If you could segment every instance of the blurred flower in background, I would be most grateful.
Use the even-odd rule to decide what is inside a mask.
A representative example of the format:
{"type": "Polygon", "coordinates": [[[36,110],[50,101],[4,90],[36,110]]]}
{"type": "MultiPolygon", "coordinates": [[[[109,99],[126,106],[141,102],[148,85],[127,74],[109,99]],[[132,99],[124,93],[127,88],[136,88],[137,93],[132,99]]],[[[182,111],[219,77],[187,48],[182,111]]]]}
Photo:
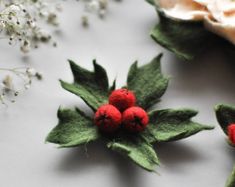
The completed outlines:
{"type": "MultiPolygon", "coordinates": [[[[59,25],[58,15],[62,10],[62,6],[60,1],[46,0],[0,0],[0,37],[1,41],[8,41],[9,45],[18,46],[22,53],[29,53],[32,49],[36,49],[43,43],[52,44],[54,47],[58,45],[54,40],[49,28],[48,25],[54,27],[59,25]]],[[[30,88],[33,80],[34,79],[42,80],[42,74],[33,69],[28,67],[24,68],[0,68],[0,103],[6,105],[10,102],[15,102],[17,96],[24,91],[30,88]]],[[[82,24],[85,28],[89,26],[89,17],[87,13],[96,15],[102,19],[106,16],[108,5],[110,0],[80,0],[78,4],[84,7],[81,18],[82,24]]],[[[112,0],[114,3],[122,0],[112,0]]]]}
{"type": "Polygon", "coordinates": [[[8,38],[10,46],[11,45],[19,44],[21,51],[25,53],[29,52],[33,48],[37,48],[40,43],[47,43],[51,41],[51,35],[45,30],[41,26],[42,22],[46,23],[50,25],[57,26],[58,25],[57,14],[61,10],[61,6],[59,4],[55,4],[54,1],[46,0],[0,0],[0,31],[2,39],[8,38]]]}

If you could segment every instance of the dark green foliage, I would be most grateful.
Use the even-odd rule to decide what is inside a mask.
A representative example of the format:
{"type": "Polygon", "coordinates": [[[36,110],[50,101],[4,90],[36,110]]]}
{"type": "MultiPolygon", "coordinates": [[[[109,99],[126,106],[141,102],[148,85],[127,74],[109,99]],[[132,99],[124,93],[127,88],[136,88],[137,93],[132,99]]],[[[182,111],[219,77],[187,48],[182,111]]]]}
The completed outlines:
{"type": "Polygon", "coordinates": [[[226,187],[235,187],[235,165],[231,174],[226,183],[226,187]]]}
{"type": "Polygon", "coordinates": [[[127,83],[127,87],[135,93],[137,99],[138,105],[144,108],[145,109],[147,109],[156,103],[165,92],[167,88],[169,79],[163,76],[161,72],[161,65],[160,61],[162,56],[162,54],[160,54],[149,63],[141,67],[138,67],[136,62],[131,66],[128,74],[127,83]]]}
{"type": "Polygon", "coordinates": [[[60,145],[60,147],[71,147],[81,145],[81,144],[85,144],[91,141],[98,139],[99,135],[91,119],[78,109],[74,110],[66,109],[59,109],[58,112],[58,116],[59,122],[57,126],[50,132],[46,139],[47,142],[55,143],[60,145]]]}
{"type": "Polygon", "coordinates": [[[150,34],[153,39],[158,43],[169,50],[176,54],[176,56],[182,59],[187,60],[192,60],[193,58],[204,50],[208,48],[210,41],[212,41],[214,37],[215,36],[205,29],[202,22],[192,22],[187,21],[187,22],[175,20],[171,19],[167,17],[163,13],[159,11],[159,14],[160,22],[152,29],[150,34]]]}
{"type": "Polygon", "coordinates": [[[222,105],[217,105],[215,108],[216,116],[219,123],[225,134],[227,135],[227,129],[228,125],[233,124],[231,123],[235,123],[235,107],[230,105],[220,104],[222,105]]]}
{"type": "MultiPolygon", "coordinates": [[[[93,123],[93,119],[88,117],[78,109],[74,110],[66,109],[65,110],[59,109],[58,113],[59,123],[49,134],[46,141],[57,144],[61,147],[72,147],[82,145],[98,139],[102,139],[109,149],[116,151],[125,156],[141,167],[149,171],[154,171],[155,166],[159,164],[159,161],[153,147],[153,143],[158,142],[178,140],[189,136],[203,130],[212,129],[212,127],[201,125],[192,121],[191,118],[197,114],[195,111],[189,110],[164,110],[149,112],[150,122],[147,128],[144,132],[137,134],[126,133],[122,128],[115,136],[108,137],[98,131],[93,123]]],[[[94,111],[101,105],[108,102],[108,96],[111,91],[115,89],[115,80],[110,88],[109,88],[107,75],[105,70],[94,61],[94,72],[91,72],[75,64],[74,62],[70,61],[70,65],[74,76],[74,83],[71,84],[61,81],[62,87],[82,98],[94,111]]],[[[160,60],[162,55],[160,55],[144,66],[138,67],[136,62],[132,65],[128,74],[127,83],[127,88],[135,92],[137,99],[139,105],[147,109],[153,106],[165,92],[168,84],[168,79],[163,76],[161,72],[160,60]]]]}
{"type": "MultiPolygon", "coordinates": [[[[228,135],[228,126],[235,123],[235,106],[228,105],[222,104],[220,104],[215,107],[215,111],[217,119],[222,129],[226,135],[227,137],[228,135]]],[[[226,183],[226,187],[235,187],[235,166],[231,174],[226,183]]],[[[229,142],[231,141],[228,141],[229,145],[230,145],[234,147],[234,145],[229,142]]]]}
{"type": "Polygon", "coordinates": [[[189,109],[183,109],[177,110],[167,109],[165,110],[159,110],[153,111],[149,113],[150,121],[148,126],[144,134],[145,135],[147,140],[151,143],[156,142],[164,142],[175,141],[181,139],[186,138],[199,132],[203,130],[209,130],[213,129],[213,127],[197,123],[191,120],[191,118],[197,115],[197,112],[193,110],[189,109]]]}
{"type": "Polygon", "coordinates": [[[127,157],[143,168],[149,171],[154,171],[155,167],[155,165],[159,165],[159,161],[155,152],[151,144],[149,144],[138,136],[133,138],[127,137],[125,139],[117,140],[113,140],[107,144],[108,148],[109,148],[120,153],[121,154],[127,157]]]}
{"type": "Polygon", "coordinates": [[[92,108],[94,112],[98,107],[106,102],[108,97],[108,92],[109,88],[108,79],[106,72],[101,66],[96,63],[96,61],[93,61],[94,68],[94,72],[91,72],[75,64],[73,61],[69,60],[70,65],[74,78],[74,83],[70,84],[63,81],[61,81],[61,84],[63,88],[77,95],[84,100],[85,103],[92,108]]]}

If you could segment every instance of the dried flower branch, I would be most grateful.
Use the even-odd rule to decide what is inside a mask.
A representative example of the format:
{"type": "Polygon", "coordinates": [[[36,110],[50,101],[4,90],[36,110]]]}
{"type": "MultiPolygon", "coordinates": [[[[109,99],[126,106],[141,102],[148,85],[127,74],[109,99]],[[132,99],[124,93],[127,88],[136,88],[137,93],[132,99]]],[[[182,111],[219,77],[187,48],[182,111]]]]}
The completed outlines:
{"type": "Polygon", "coordinates": [[[40,26],[39,20],[42,20],[48,24],[54,26],[58,25],[57,16],[57,12],[61,10],[61,7],[57,4],[44,0],[0,0],[0,33],[3,35],[2,38],[9,38],[9,44],[11,45],[15,44],[19,44],[21,51],[25,53],[30,51],[30,49],[38,47],[40,43],[47,43],[51,41],[51,35],[43,29],[40,26]]]}
{"type": "MultiPolygon", "coordinates": [[[[85,12],[92,13],[98,15],[98,17],[102,19],[106,16],[108,8],[109,0],[85,0],[81,1],[84,3],[85,12]]],[[[81,17],[82,25],[85,27],[89,26],[89,20],[88,16],[84,15],[81,17]]],[[[115,0],[116,2],[120,2],[122,0],[115,0]]]]}
{"type": "MultiPolygon", "coordinates": [[[[33,48],[37,48],[42,43],[47,43],[52,42],[55,47],[56,43],[52,41],[51,35],[43,29],[41,27],[41,22],[43,22],[53,26],[58,26],[57,13],[62,10],[61,5],[51,0],[0,0],[0,39],[8,39],[11,46],[16,44],[20,45],[20,49],[23,53],[27,53],[33,48]]],[[[2,78],[0,85],[0,103],[7,105],[8,102],[14,102],[19,93],[24,91],[28,89],[31,85],[33,79],[35,78],[39,80],[42,79],[42,75],[38,72],[37,72],[32,68],[0,68],[0,75],[2,78]],[[8,74],[4,75],[3,71],[4,72],[8,72],[8,74]]],[[[98,15],[101,19],[105,17],[108,7],[109,0],[83,0],[85,12],[94,13],[98,15]]],[[[89,26],[89,22],[88,17],[83,15],[81,18],[83,26],[85,27],[89,26]]],[[[119,1],[121,0],[114,0],[119,1]]]]}
{"type": "Polygon", "coordinates": [[[36,71],[35,69],[26,67],[21,67],[23,68],[15,68],[11,69],[5,68],[0,68],[0,71],[7,73],[3,78],[0,85],[0,102],[3,104],[7,105],[8,102],[15,102],[15,98],[22,92],[23,92],[28,89],[29,89],[32,83],[33,79],[41,80],[42,78],[42,73],[36,71]],[[17,87],[15,86],[18,85],[17,87]]]}

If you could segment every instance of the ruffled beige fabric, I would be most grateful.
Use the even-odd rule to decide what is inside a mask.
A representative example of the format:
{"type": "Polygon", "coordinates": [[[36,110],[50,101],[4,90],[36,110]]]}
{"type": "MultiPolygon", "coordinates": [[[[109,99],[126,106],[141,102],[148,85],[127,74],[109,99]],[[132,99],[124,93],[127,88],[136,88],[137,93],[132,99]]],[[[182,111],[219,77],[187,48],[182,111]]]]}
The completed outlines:
{"type": "Polygon", "coordinates": [[[155,0],[156,3],[167,16],[173,18],[173,19],[186,20],[203,20],[206,15],[207,17],[209,13],[207,10],[205,6],[193,1],[194,0],[155,0]]]}
{"type": "Polygon", "coordinates": [[[169,17],[173,19],[184,20],[204,21],[206,29],[226,39],[235,44],[235,1],[231,0],[155,0],[156,3],[163,12],[169,17]]]}
{"type": "Polygon", "coordinates": [[[212,14],[212,18],[206,17],[205,20],[205,24],[206,28],[212,32],[221,36],[233,43],[235,46],[235,2],[230,0],[215,0],[209,4],[207,5],[208,9],[211,13],[212,14]]]}

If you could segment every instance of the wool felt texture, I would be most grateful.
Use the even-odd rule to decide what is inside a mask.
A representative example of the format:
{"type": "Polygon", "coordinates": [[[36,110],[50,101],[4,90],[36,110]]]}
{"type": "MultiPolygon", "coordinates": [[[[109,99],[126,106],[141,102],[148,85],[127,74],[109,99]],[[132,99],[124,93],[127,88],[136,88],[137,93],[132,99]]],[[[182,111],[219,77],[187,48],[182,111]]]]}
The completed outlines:
{"type": "Polygon", "coordinates": [[[154,171],[155,167],[155,165],[159,165],[159,160],[151,144],[149,144],[145,141],[142,140],[141,137],[131,137],[131,135],[126,138],[128,139],[124,141],[122,140],[118,140],[110,142],[107,144],[108,148],[109,148],[120,153],[121,154],[126,156],[140,166],[148,171],[154,171]]]}
{"type": "Polygon", "coordinates": [[[148,124],[149,120],[148,115],[142,108],[138,107],[130,107],[123,112],[122,117],[122,122],[125,129],[131,132],[140,132],[144,130],[148,124]]]}
{"type": "Polygon", "coordinates": [[[216,116],[219,123],[222,129],[227,136],[228,134],[228,126],[231,124],[235,124],[235,106],[228,105],[222,104],[215,106],[215,108],[216,116]]]}
{"type": "Polygon", "coordinates": [[[121,124],[122,120],[122,116],[120,112],[117,108],[112,105],[108,104],[104,105],[101,105],[103,106],[99,107],[95,114],[94,120],[95,124],[96,125],[102,130],[108,132],[113,132],[118,129],[121,124]]]}
{"type": "Polygon", "coordinates": [[[234,187],[235,185],[235,165],[233,169],[233,170],[226,183],[226,187],[234,187]]]}
{"type": "Polygon", "coordinates": [[[228,126],[228,135],[229,139],[234,146],[235,144],[235,124],[232,124],[228,126]]]}
{"type": "Polygon", "coordinates": [[[162,54],[160,54],[156,57],[149,63],[140,67],[138,67],[138,62],[136,62],[130,67],[127,79],[127,88],[131,90],[135,93],[137,100],[137,105],[145,109],[146,110],[148,109],[159,101],[161,97],[165,92],[167,88],[169,80],[169,78],[164,76],[161,72],[161,63],[160,63],[162,56],[162,54]]]}
{"type": "Polygon", "coordinates": [[[98,139],[99,135],[96,129],[95,129],[91,118],[87,117],[84,113],[77,108],[74,110],[66,109],[62,109],[60,108],[57,113],[57,114],[59,121],[58,125],[54,128],[48,136],[47,135],[46,141],[60,145],[60,147],[72,147],[88,143],[97,139],[98,139]]]}
{"type": "Polygon", "coordinates": [[[97,64],[95,60],[93,62],[94,68],[94,72],[89,71],[81,67],[76,65],[73,61],[69,60],[70,65],[74,78],[74,82],[71,84],[61,81],[61,84],[63,88],[78,96],[82,98],[87,105],[94,111],[96,111],[101,105],[106,103],[108,95],[109,87],[108,79],[106,71],[101,66],[97,64]]]}
{"type": "Polygon", "coordinates": [[[120,89],[118,89],[113,91],[109,97],[109,103],[113,105],[118,108],[121,112],[130,107],[134,106],[136,103],[136,98],[132,91],[128,90],[124,88],[120,89]]]}
{"type": "Polygon", "coordinates": [[[198,112],[194,110],[190,109],[165,109],[163,110],[155,110],[151,111],[148,113],[149,117],[149,124],[143,134],[148,141],[149,143],[160,142],[167,142],[174,141],[186,138],[199,132],[203,130],[209,130],[213,129],[213,127],[206,125],[200,124],[196,122],[192,121],[192,118],[197,115],[198,112]]]}
{"type": "MultiPolygon", "coordinates": [[[[80,109],[73,110],[67,109],[59,109],[58,113],[59,123],[49,134],[46,140],[48,142],[55,143],[62,147],[72,147],[82,145],[98,139],[101,139],[108,148],[121,154],[128,158],[141,167],[148,171],[154,171],[159,162],[155,151],[153,147],[153,143],[160,142],[165,142],[183,139],[200,131],[213,129],[213,127],[199,124],[190,120],[198,113],[194,111],[186,109],[172,110],[155,110],[153,111],[147,110],[151,107],[158,101],[167,89],[169,79],[162,74],[160,62],[162,54],[160,54],[150,62],[138,68],[137,61],[132,65],[129,71],[126,86],[129,90],[133,91],[136,96],[137,104],[147,111],[149,119],[149,124],[143,132],[137,133],[130,133],[121,128],[115,134],[108,136],[100,132],[94,123],[92,118],[87,117],[80,109]]],[[[108,102],[108,97],[111,91],[115,89],[115,80],[110,88],[109,86],[106,71],[94,61],[94,71],[89,71],[83,68],[71,61],[69,61],[74,77],[74,81],[72,84],[61,81],[62,87],[72,93],[77,95],[84,100],[91,109],[95,111],[102,105],[108,102]]]]}
{"type": "Polygon", "coordinates": [[[225,51],[232,48],[234,52],[233,46],[223,39],[216,35],[205,29],[203,21],[186,21],[178,20],[168,17],[154,1],[155,0],[145,0],[149,3],[155,7],[159,17],[159,21],[154,28],[150,31],[150,35],[153,39],[155,41],[159,44],[175,54],[179,58],[185,60],[192,60],[199,55],[211,48],[215,46],[222,46],[225,51]]]}
{"type": "MultiPolygon", "coordinates": [[[[235,148],[235,146],[232,139],[230,139],[231,137],[230,133],[232,133],[233,132],[229,132],[230,130],[234,132],[235,135],[234,127],[233,124],[235,124],[235,106],[228,105],[224,104],[220,104],[215,107],[215,111],[217,119],[221,127],[228,139],[228,143],[235,148]],[[233,126],[232,128],[230,127],[233,126]]],[[[226,186],[227,187],[235,187],[235,166],[230,176],[227,181],[226,186]]],[[[234,139],[234,134],[233,137],[234,139]]]]}

